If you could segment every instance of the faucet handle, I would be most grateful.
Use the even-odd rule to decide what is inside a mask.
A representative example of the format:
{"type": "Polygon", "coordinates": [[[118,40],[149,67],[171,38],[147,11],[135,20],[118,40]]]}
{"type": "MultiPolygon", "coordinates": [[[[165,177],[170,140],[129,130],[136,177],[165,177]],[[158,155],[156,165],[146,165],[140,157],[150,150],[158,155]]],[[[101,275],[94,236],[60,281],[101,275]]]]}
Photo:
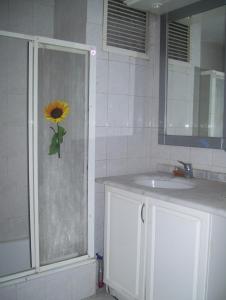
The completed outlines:
{"type": "Polygon", "coordinates": [[[191,178],[193,177],[193,171],[192,164],[190,163],[186,163],[182,161],[177,160],[179,161],[178,162],[184,166],[184,170],[185,170],[187,176],[191,178]]]}
{"type": "Polygon", "coordinates": [[[179,163],[183,165],[185,169],[192,169],[192,164],[190,163],[186,163],[182,161],[180,161],[178,160],[179,163]]]}
{"type": "Polygon", "coordinates": [[[183,168],[187,168],[185,169],[192,167],[192,164],[190,163],[186,163],[182,161],[178,161],[180,160],[177,161],[185,167],[183,168]]]}
{"type": "Polygon", "coordinates": [[[178,162],[184,166],[185,168],[186,164],[186,163],[182,161],[178,160],[177,162],[178,162]]]}

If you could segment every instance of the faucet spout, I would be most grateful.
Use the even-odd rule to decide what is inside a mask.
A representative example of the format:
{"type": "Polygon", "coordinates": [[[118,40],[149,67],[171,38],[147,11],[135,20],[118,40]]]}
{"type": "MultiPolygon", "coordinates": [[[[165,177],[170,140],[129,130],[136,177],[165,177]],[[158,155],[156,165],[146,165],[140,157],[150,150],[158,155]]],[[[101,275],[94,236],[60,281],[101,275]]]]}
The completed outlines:
{"type": "Polygon", "coordinates": [[[193,168],[191,163],[186,163],[182,161],[178,161],[179,163],[183,165],[184,169],[184,173],[186,178],[193,178],[193,168]]]}

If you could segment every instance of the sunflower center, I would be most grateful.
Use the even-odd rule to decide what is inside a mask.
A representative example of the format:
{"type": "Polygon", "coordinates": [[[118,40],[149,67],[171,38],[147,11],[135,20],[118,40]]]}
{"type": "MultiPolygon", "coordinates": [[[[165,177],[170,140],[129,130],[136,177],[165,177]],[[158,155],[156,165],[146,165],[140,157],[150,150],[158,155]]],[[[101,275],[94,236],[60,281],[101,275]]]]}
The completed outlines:
{"type": "Polygon", "coordinates": [[[54,108],[51,112],[51,117],[55,119],[60,118],[62,116],[63,112],[64,111],[60,108],[54,108]]]}

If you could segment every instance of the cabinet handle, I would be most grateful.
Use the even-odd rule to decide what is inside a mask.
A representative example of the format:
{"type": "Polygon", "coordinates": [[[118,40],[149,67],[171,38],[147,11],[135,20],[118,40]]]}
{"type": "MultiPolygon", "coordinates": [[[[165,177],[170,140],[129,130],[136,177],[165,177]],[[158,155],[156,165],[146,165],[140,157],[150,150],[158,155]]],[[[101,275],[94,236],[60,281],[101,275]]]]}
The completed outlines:
{"type": "Polygon", "coordinates": [[[141,219],[144,224],[143,210],[145,206],[145,203],[143,203],[141,210],[141,219]]]}

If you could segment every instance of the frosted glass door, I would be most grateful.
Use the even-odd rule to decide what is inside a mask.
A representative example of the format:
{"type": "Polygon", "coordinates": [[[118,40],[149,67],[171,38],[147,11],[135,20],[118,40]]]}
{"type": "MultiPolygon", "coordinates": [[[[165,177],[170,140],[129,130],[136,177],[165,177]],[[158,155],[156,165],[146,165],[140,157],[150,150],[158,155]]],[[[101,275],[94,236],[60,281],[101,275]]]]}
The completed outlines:
{"type": "Polygon", "coordinates": [[[28,86],[27,80],[28,76],[28,41],[0,36],[0,133],[0,223],[0,277],[31,269],[30,244],[29,218],[28,157],[28,86]]]}
{"type": "MultiPolygon", "coordinates": [[[[87,91],[88,83],[87,77],[88,73],[88,60],[86,52],[64,49],[63,47],[56,47],[49,49],[45,45],[38,49],[38,190],[39,212],[39,225],[40,265],[46,265],[55,262],[86,255],[87,253],[87,174],[88,115],[88,95],[87,91]],[[57,124],[46,120],[43,113],[43,109],[50,103],[58,100],[65,102],[69,105],[70,109],[69,115],[59,124],[67,131],[63,138],[63,142],[60,147],[60,159],[58,153],[49,155],[49,147],[55,130],[57,130],[57,124]]],[[[53,117],[55,116],[53,110],[52,106],[53,117]]]]}

